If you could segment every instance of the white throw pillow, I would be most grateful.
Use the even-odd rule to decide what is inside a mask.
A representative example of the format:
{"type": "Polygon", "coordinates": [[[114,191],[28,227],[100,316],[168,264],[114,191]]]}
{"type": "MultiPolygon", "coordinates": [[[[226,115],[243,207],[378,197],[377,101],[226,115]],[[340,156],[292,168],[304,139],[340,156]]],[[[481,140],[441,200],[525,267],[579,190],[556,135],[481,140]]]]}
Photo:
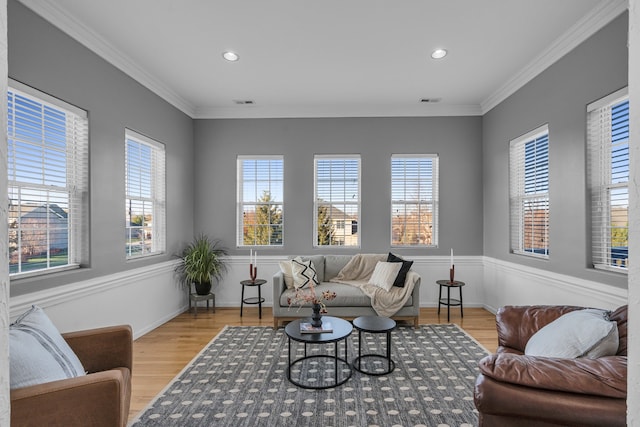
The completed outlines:
{"type": "Polygon", "coordinates": [[[542,328],[533,335],[526,344],[525,355],[561,358],[576,358],[580,357],[595,358],[615,355],[618,349],[619,341],[617,323],[609,320],[607,311],[595,309],[584,309],[566,313],[542,328]]]}
{"type": "Polygon", "coordinates": [[[291,260],[293,281],[293,285],[295,289],[300,289],[305,287],[312,282],[314,286],[319,284],[318,283],[317,273],[314,265],[311,260],[304,260],[303,261],[301,257],[297,257],[291,260]]]}
{"type": "Polygon", "coordinates": [[[292,262],[289,260],[285,261],[280,261],[279,264],[281,270],[283,274],[285,286],[290,290],[294,288],[293,283],[292,262]]]}
{"type": "Polygon", "coordinates": [[[403,264],[396,262],[377,262],[374,271],[371,276],[368,283],[375,286],[379,287],[388,291],[391,289],[398,274],[403,264]]]}
{"type": "Polygon", "coordinates": [[[80,361],[48,317],[40,307],[34,305],[31,309],[19,317],[9,328],[10,374],[10,386],[12,390],[28,386],[85,375],[85,371],[80,361]]]}

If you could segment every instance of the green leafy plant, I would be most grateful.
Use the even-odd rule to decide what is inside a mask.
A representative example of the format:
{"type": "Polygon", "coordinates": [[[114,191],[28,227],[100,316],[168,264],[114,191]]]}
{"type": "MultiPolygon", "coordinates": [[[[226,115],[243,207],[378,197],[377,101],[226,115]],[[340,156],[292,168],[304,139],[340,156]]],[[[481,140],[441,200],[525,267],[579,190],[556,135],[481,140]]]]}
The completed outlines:
{"type": "Polygon", "coordinates": [[[210,286],[212,282],[220,279],[227,270],[227,265],[225,257],[227,254],[227,250],[221,247],[219,240],[212,239],[203,233],[194,238],[193,242],[189,243],[178,257],[180,261],[175,268],[176,273],[180,276],[182,283],[188,286],[192,283],[205,286],[209,285],[206,294],[210,290],[210,286]]]}

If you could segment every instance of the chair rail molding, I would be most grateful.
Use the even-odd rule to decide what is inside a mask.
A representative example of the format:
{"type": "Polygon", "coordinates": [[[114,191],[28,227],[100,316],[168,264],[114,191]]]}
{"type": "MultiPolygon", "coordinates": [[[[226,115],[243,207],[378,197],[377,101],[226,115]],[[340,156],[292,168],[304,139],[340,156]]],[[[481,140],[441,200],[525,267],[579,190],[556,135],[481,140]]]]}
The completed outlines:
{"type": "Polygon", "coordinates": [[[628,302],[628,290],[597,282],[583,279],[572,276],[564,275],[489,257],[484,257],[484,292],[485,308],[495,313],[499,307],[506,305],[530,305],[537,304],[589,306],[607,309],[614,309],[628,302]]]}
{"type": "Polygon", "coordinates": [[[10,299],[10,318],[14,319],[35,304],[43,308],[59,330],[63,332],[120,324],[128,324],[132,326],[135,338],[143,335],[183,312],[187,306],[187,293],[175,279],[174,274],[175,260],[159,263],[65,285],[17,296],[10,299]]]}

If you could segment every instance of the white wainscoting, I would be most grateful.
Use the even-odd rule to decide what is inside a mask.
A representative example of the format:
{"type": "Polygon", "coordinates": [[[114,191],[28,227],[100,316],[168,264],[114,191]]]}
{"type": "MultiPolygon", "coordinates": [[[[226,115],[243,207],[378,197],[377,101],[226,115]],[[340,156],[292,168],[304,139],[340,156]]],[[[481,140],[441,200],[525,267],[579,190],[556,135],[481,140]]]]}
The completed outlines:
{"type": "Polygon", "coordinates": [[[30,308],[32,304],[41,306],[61,332],[65,332],[119,324],[130,324],[134,332],[134,338],[141,336],[171,319],[185,310],[188,302],[186,290],[177,284],[173,274],[174,261],[135,269],[24,295],[10,298],[10,316],[12,320],[30,308]]]}
{"type": "MultiPolygon", "coordinates": [[[[186,310],[188,305],[187,292],[174,280],[174,261],[144,267],[15,297],[10,299],[10,319],[14,319],[34,304],[41,306],[62,332],[126,323],[132,326],[135,338],[140,337],[186,310]]],[[[591,306],[612,309],[627,303],[627,290],[607,285],[481,256],[455,256],[456,279],[464,281],[463,296],[465,307],[483,307],[493,312],[502,305],[561,304],[591,306]]],[[[439,288],[434,281],[448,278],[449,256],[428,257],[411,257],[414,262],[413,269],[421,275],[420,307],[436,307],[439,288]]],[[[249,278],[248,256],[234,256],[229,258],[229,268],[221,283],[214,287],[217,307],[240,307],[241,281],[249,278]]],[[[261,256],[258,260],[258,277],[266,279],[268,283],[262,286],[263,307],[272,307],[273,297],[272,277],[279,269],[279,261],[287,259],[286,256],[261,256]]],[[[257,297],[257,287],[247,287],[245,297],[257,297]]],[[[452,298],[458,298],[457,291],[453,291],[452,298]]]]}
{"type": "Polygon", "coordinates": [[[485,308],[494,312],[500,307],[506,305],[529,305],[538,304],[587,306],[608,309],[614,309],[622,305],[627,304],[628,294],[627,290],[611,286],[603,283],[585,280],[571,276],[563,275],[500,260],[494,258],[484,257],[484,294],[485,308]]]}

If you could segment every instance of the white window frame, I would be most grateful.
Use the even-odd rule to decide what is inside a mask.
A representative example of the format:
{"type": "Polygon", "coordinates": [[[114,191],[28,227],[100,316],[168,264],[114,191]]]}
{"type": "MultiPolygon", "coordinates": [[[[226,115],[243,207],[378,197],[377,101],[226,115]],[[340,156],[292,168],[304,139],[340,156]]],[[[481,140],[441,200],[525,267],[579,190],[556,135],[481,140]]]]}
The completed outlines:
{"type": "MultiPolygon", "coordinates": [[[[361,157],[359,154],[327,155],[322,155],[316,154],[314,157],[314,201],[313,234],[313,248],[324,248],[328,247],[337,248],[360,248],[362,231],[361,222],[361,157]],[[342,200],[348,197],[338,198],[330,197],[330,200],[319,200],[320,193],[319,184],[319,170],[318,166],[319,162],[324,160],[339,161],[347,162],[356,161],[357,167],[357,193],[349,200],[342,200]],[[342,216],[335,218],[335,221],[344,221],[344,227],[338,230],[337,227],[333,231],[342,231],[342,236],[336,238],[336,244],[332,243],[325,245],[318,245],[318,211],[323,206],[331,207],[335,208],[334,204],[338,204],[347,209],[355,208],[357,212],[355,223],[352,215],[348,215],[343,209],[339,210],[344,214],[342,216]],[[354,224],[357,229],[355,244],[346,244],[349,236],[353,236],[353,232],[354,224]],[[347,235],[347,231],[352,234],[347,235]]],[[[335,178],[339,186],[342,181],[343,193],[346,186],[346,180],[345,173],[335,178]]]]}
{"type": "MultiPolygon", "coordinates": [[[[614,263],[612,255],[612,213],[611,204],[612,192],[627,190],[627,216],[628,212],[629,193],[628,168],[626,181],[613,182],[612,175],[612,154],[614,150],[612,138],[612,108],[617,105],[628,100],[628,88],[625,87],[587,106],[587,179],[591,204],[591,223],[592,227],[591,246],[593,268],[627,274],[628,270],[627,262],[614,263]]],[[[627,137],[626,141],[618,141],[617,145],[618,149],[627,150],[627,162],[629,154],[629,141],[627,137]]],[[[628,232],[628,215],[627,217],[627,234],[628,232]]]]}
{"type": "MultiPolygon", "coordinates": [[[[284,246],[284,155],[239,155],[237,158],[237,196],[236,235],[236,244],[238,248],[280,248],[284,246]],[[246,244],[244,237],[244,218],[245,206],[263,206],[276,209],[280,216],[280,232],[281,236],[280,243],[273,243],[271,235],[269,235],[269,244],[246,244]],[[253,180],[254,184],[255,199],[245,200],[244,161],[269,161],[280,162],[282,174],[273,174],[275,170],[270,163],[268,177],[261,179],[256,175],[253,180]],[[271,197],[275,197],[266,202],[260,200],[261,196],[258,187],[267,188],[271,197]],[[275,194],[277,187],[281,187],[282,195],[275,194]]],[[[279,224],[269,224],[271,228],[279,224]]]]}
{"type": "Polygon", "coordinates": [[[511,253],[543,259],[548,259],[550,250],[549,245],[549,215],[551,210],[549,192],[551,183],[550,178],[550,139],[548,123],[511,141],[509,158],[510,168],[510,215],[511,253]],[[526,144],[534,142],[547,135],[547,191],[538,191],[531,193],[526,192],[525,150],[526,144]],[[546,238],[546,253],[541,254],[526,250],[525,234],[526,204],[546,203],[547,213],[544,224],[544,231],[546,238]]]}
{"type": "Polygon", "coordinates": [[[392,154],[391,159],[391,230],[390,241],[391,247],[438,247],[439,204],[439,154],[392,154]],[[402,222],[406,224],[407,218],[407,206],[418,205],[418,211],[417,222],[418,228],[422,228],[423,224],[421,210],[422,205],[431,206],[431,243],[420,243],[410,244],[394,243],[394,218],[404,218],[402,222]],[[419,176],[409,177],[406,170],[400,175],[394,177],[394,161],[403,159],[411,161],[431,160],[432,164],[430,176],[419,170],[419,176]],[[394,188],[401,187],[403,195],[401,199],[394,198],[394,188]],[[404,213],[395,212],[394,207],[403,206],[404,213]],[[426,190],[426,194],[431,193],[431,198],[424,199],[420,197],[426,190]]]}
{"type": "MultiPolygon", "coordinates": [[[[16,96],[24,97],[40,105],[42,109],[50,108],[65,114],[65,145],[56,149],[35,142],[31,139],[21,139],[15,132],[15,120],[12,134],[7,127],[7,138],[27,146],[32,146],[34,155],[30,157],[38,162],[46,158],[45,153],[53,154],[54,151],[65,158],[66,175],[63,183],[44,182],[47,164],[43,162],[41,172],[42,182],[21,179],[16,146],[9,142],[8,157],[8,183],[10,203],[10,210],[17,206],[15,224],[10,226],[10,236],[15,227],[16,249],[19,255],[23,249],[22,240],[23,233],[29,231],[20,223],[23,216],[21,207],[30,199],[23,199],[24,194],[36,192],[45,195],[46,201],[36,203],[45,203],[47,219],[46,232],[46,266],[38,269],[23,269],[22,261],[18,262],[18,271],[9,274],[11,279],[38,276],[65,270],[75,269],[88,262],[89,256],[88,194],[89,190],[88,129],[88,116],[86,111],[12,79],[8,79],[8,97],[12,99],[16,96]],[[54,242],[53,231],[49,226],[53,213],[51,206],[55,203],[55,192],[59,195],[65,194],[67,198],[67,264],[52,267],[52,246],[54,242]],[[12,198],[12,194],[17,196],[17,204],[12,198]],[[42,155],[36,154],[41,149],[42,155]]],[[[47,127],[43,120],[41,137],[44,143],[47,127]]],[[[18,156],[24,156],[27,152],[21,152],[18,156]]]]}
{"type": "MultiPolygon", "coordinates": [[[[125,128],[125,248],[126,260],[133,260],[166,253],[166,152],[164,144],[138,132],[125,128]],[[150,207],[152,220],[150,225],[143,223],[141,230],[143,235],[140,245],[146,248],[147,244],[146,231],[150,229],[151,239],[148,251],[143,250],[138,253],[133,251],[134,246],[131,242],[133,230],[139,227],[131,225],[132,203],[143,204],[150,207]],[[147,171],[140,170],[140,168],[133,168],[129,156],[129,144],[150,149],[151,160],[147,171]],[[144,191],[139,188],[137,194],[129,191],[135,187],[135,182],[131,182],[131,174],[141,174],[146,173],[150,187],[148,195],[141,195],[144,191]]],[[[143,216],[149,211],[143,210],[143,216]]],[[[140,183],[140,187],[144,184],[140,183]]]]}

